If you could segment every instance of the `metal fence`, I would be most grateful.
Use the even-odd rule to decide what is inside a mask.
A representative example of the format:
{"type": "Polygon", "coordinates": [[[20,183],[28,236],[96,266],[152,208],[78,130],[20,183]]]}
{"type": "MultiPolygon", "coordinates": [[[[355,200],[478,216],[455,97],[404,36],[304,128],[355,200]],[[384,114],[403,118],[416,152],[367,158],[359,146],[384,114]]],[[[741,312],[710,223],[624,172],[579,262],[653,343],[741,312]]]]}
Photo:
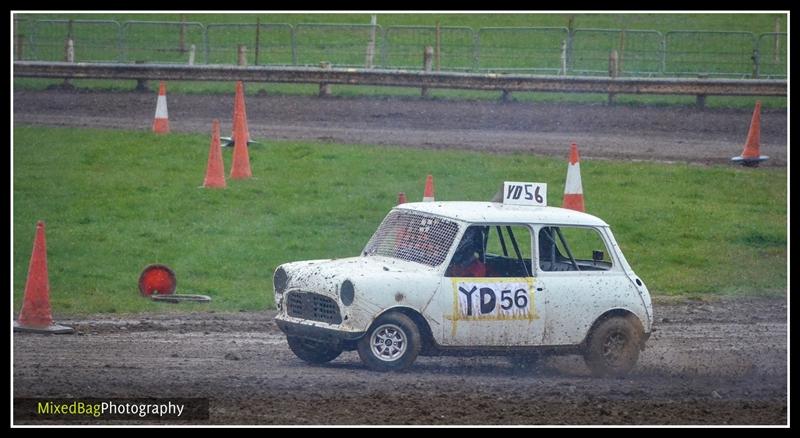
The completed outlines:
{"type": "Polygon", "coordinates": [[[467,27],[455,27],[443,26],[438,28],[434,26],[391,26],[386,29],[383,47],[383,66],[387,68],[408,69],[420,69],[423,65],[423,51],[425,47],[433,47],[435,51],[438,46],[439,55],[434,62],[434,69],[452,71],[473,71],[475,63],[475,35],[472,29],[467,27]]]}
{"type": "Polygon", "coordinates": [[[247,63],[251,65],[316,66],[325,61],[336,67],[356,67],[418,70],[422,68],[424,47],[434,47],[434,68],[444,71],[535,73],[590,76],[609,75],[609,54],[617,51],[619,75],[631,77],[682,77],[785,78],[787,74],[788,41],[786,33],[766,33],[707,31],[670,31],[607,29],[569,29],[561,27],[494,27],[478,28],[440,26],[387,26],[360,24],[285,24],[281,23],[209,24],[190,22],[167,22],[92,20],[22,20],[15,20],[14,58],[20,60],[65,61],[67,39],[73,39],[76,62],[121,62],[237,64],[240,45],[246,48],[247,63]]]}
{"type": "Polygon", "coordinates": [[[554,74],[562,74],[566,71],[565,58],[569,31],[566,27],[538,28],[514,27],[491,27],[479,29],[476,53],[478,71],[523,72],[554,74]]]}
{"type": "Polygon", "coordinates": [[[662,44],[663,38],[660,32],[643,30],[591,29],[577,29],[573,33],[571,50],[568,59],[568,67],[571,74],[584,75],[609,75],[609,54],[616,49],[618,57],[618,70],[620,75],[649,76],[661,75],[662,57],[662,44]]]}

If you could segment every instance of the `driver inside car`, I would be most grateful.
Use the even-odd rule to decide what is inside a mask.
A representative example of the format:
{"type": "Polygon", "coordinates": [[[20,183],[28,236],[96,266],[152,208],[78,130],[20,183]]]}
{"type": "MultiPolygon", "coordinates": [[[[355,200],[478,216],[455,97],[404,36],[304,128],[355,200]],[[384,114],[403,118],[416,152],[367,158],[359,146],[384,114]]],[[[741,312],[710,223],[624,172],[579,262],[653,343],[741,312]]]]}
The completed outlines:
{"type": "Polygon", "coordinates": [[[487,277],[487,267],[482,258],[484,251],[484,231],[482,227],[473,227],[468,228],[465,233],[455,252],[447,273],[448,277],[487,277]]]}

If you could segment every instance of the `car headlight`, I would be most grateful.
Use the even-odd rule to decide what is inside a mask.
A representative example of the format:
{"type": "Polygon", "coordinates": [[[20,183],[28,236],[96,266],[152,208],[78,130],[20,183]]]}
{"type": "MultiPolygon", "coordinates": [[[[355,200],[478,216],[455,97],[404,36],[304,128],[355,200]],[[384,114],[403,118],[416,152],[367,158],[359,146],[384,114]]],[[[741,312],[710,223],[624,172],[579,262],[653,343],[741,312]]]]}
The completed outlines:
{"type": "Polygon", "coordinates": [[[288,284],[288,275],[283,268],[279,267],[275,272],[273,278],[273,284],[276,295],[283,294],[285,291],[288,284]]]}
{"type": "Polygon", "coordinates": [[[354,300],[354,287],[353,283],[349,280],[345,280],[342,284],[340,288],[340,299],[344,305],[348,306],[352,304],[354,300]]]}

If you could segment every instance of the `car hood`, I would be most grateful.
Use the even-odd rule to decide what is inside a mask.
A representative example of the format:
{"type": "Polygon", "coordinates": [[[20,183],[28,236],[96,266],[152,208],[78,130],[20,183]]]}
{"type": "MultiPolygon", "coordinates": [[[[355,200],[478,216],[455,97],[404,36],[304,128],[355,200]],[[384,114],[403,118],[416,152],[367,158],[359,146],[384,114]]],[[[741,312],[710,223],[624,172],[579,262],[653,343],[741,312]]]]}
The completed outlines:
{"type": "MultiPolygon", "coordinates": [[[[411,285],[429,284],[433,286],[440,275],[438,268],[387,257],[375,256],[314,260],[287,263],[279,266],[286,271],[288,277],[287,290],[301,290],[325,294],[337,299],[340,286],[344,280],[350,280],[355,286],[356,290],[366,294],[357,294],[363,297],[376,294],[403,292],[411,285]]],[[[416,290],[417,293],[433,292],[436,287],[424,287],[423,290],[416,290]]]]}

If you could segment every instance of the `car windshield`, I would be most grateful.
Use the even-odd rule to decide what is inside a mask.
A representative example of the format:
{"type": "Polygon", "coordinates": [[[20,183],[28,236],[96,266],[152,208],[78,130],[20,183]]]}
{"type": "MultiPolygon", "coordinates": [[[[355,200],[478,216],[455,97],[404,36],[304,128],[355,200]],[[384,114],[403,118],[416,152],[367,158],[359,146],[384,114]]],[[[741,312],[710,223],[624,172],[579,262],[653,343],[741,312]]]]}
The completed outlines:
{"type": "Polygon", "coordinates": [[[445,259],[459,229],[458,224],[450,220],[409,211],[393,210],[386,217],[365,247],[363,255],[368,256],[386,256],[419,263],[435,267],[441,264],[445,259]]]}

